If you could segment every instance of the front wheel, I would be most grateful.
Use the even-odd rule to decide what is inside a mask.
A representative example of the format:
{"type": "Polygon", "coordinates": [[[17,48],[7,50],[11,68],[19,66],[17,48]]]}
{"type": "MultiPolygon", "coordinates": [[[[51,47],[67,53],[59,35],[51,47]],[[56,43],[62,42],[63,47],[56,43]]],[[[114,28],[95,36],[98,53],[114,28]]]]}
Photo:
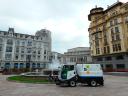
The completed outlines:
{"type": "Polygon", "coordinates": [[[75,87],[76,86],[76,82],[72,80],[72,81],[69,82],[69,84],[71,87],[75,87]]]}
{"type": "Polygon", "coordinates": [[[92,80],[91,79],[90,84],[92,87],[96,87],[97,85],[97,81],[96,80],[92,80]]]}

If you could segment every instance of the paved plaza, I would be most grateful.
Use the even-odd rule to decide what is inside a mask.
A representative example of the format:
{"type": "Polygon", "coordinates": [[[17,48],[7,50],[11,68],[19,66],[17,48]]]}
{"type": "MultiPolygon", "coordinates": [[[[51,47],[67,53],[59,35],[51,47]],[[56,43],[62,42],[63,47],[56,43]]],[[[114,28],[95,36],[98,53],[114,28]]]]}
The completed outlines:
{"type": "Polygon", "coordinates": [[[78,85],[77,87],[61,87],[57,86],[54,84],[32,84],[18,83],[6,81],[7,76],[3,75],[0,75],[0,96],[128,96],[128,77],[122,76],[117,76],[105,75],[105,86],[103,87],[91,87],[78,85]]]}

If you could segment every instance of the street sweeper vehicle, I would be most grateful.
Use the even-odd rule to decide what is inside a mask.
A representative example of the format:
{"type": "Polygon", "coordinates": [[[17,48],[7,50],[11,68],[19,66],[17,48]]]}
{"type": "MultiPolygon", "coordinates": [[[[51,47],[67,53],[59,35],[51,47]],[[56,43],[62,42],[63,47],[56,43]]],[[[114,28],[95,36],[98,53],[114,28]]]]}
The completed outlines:
{"type": "Polygon", "coordinates": [[[102,86],[104,85],[103,72],[100,64],[74,64],[76,65],[70,64],[66,64],[62,65],[59,72],[58,77],[56,81],[56,85],[61,85],[66,84],[72,87],[75,87],[77,83],[82,83],[86,84],[85,83],[89,85],[90,86],[94,87],[98,85],[102,85],[102,86]]]}

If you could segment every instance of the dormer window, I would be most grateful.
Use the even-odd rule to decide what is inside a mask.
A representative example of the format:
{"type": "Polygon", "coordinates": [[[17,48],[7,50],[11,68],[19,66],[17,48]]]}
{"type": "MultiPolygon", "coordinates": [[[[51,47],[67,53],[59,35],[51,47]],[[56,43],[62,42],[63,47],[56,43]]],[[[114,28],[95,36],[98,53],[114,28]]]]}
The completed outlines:
{"type": "Polygon", "coordinates": [[[8,46],[9,45],[13,45],[13,40],[9,39],[7,41],[8,46]]]}
{"type": "Polygon", "coordinates": [[[8,33],[11,35],[15,34],[14,33],[14,28],[9,28],[8,33]]]}

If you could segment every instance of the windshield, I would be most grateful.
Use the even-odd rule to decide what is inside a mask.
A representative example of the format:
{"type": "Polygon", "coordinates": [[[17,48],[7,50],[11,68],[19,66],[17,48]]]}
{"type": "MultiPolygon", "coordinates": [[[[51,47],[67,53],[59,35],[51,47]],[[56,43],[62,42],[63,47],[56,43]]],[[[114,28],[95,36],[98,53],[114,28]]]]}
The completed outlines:
{"type": "Polygon", "coordinates": [[[69,71],[74,70],[74,65],[64,65],[63,68],[63,70],[65,70],[69,71]]]}

